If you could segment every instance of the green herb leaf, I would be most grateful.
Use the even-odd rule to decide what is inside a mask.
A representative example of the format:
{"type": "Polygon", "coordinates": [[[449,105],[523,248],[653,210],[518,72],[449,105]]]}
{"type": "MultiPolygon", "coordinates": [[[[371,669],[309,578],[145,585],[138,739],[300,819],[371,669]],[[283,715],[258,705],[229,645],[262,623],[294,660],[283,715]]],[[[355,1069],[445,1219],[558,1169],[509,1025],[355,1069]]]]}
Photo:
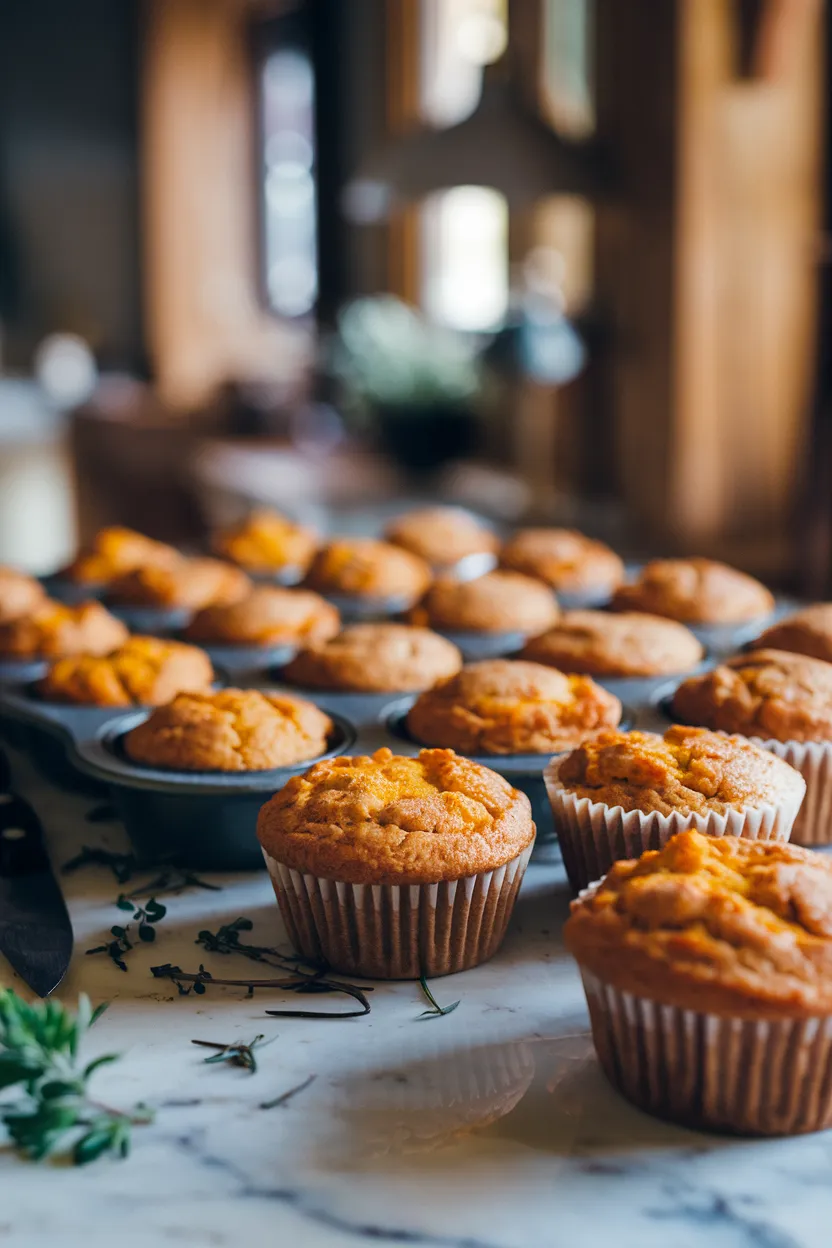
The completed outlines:
{"type": "Polygon", "coordinates": [[[430,1004],[431,1008],[422,1012],[419,1016],[421,1018],[430,1018],[443,1016],[449,1014],[459,1007],[460,1001],[458,1000],[446,1006],[439,1005],[429,987],[425,976],[423,975],[419,979],[420,986],[425,996],[430,1004]]]}

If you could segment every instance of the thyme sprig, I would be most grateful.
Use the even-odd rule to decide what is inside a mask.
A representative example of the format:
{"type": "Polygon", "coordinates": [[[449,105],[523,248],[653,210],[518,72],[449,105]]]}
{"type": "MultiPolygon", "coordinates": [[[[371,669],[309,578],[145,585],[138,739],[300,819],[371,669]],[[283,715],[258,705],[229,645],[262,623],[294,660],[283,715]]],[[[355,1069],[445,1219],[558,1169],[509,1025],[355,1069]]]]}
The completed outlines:
{"type": "Polygon", "coordinates": [[[312,1074],[305,1080],[276,1097],[268,1101],[260,1103],[259,1108],[263,1110],[269,1110],[286,1104],[298,1094],[303,1091],[315,1081],[316,1075],[312,1074]]]}
{"type": "MultiPolygon", "coordinates": [[[[63,872],[70,873],[87,866],[102,866],[111,870],[118,883],[123,884],[131,880],[142,867],[134,853],[122,853],[108,850],[102,847],[83,845],[77,855],[64,864],[63,872]]],[[[177,866],[162,864],[162,869],[152,879],[131,891],[128,895],[137,898],[181,892],[188,888],[197,888],[214,891],[221,891],[221,886],[204,880],[191,871],[177,866]]]]}
{"type": "Polygon", "coordinates": [[[119,1059],[117,1054],[105,1054],[80,1067],[79,1050],[85,1034],[106,1009],[106,1003],[93,1009],[88,997],[81,993],[75,1015],[55,1000],[29,1006],[11,988],[0,992],[0,1089],[20,1088],[20,1096],[13,1101],[0,1103],[0,1118],[17,1150],[33,1160],[40,1160],[64,1148],[75,1165],[87,1164],[106,1153],[125,1158],[130,1150],[132,1127],[152,1121],[152,1112],[141,1104],[126,1112],[106,1106],[88,1095],[88,1084],[96,1070],[119,1059]]]}
{"type": "Polygon", "coordinates": [[[83,845],[78,853],[64,864],[62,869],[64,873],[71,873],[86,866],[102,866],[111,870],[117,882],[121,884],[128,882],[136,871],[138,864],[136,856],[132,853],[121,853],[107,850],[102,847],[83,845]]]}
{"type": "MultiPolygon", "coordinates": [[[[155,925],[167,914],[166,907],[152,896],[143,907],[135,905],[128,896],[122,893],[118,897],[115,903],[119,909],[131,913],[131,923],[136,925],[140,942],[151,943],[156,939],[155,925]]],[[[86,951],[87,955],[106,953],[119,969],[126,972],[128,968],[123,958],[135,946],[131,936],[131,925],[113,925],[110,930],[114,939],[86,951]]]]}
{"type": "Polygon", "coordinates": [[[421,1018],[431,1018],[444,1016],[449,1014],[458,1008],[460,1001],[458,1000],[446,1006],[441,1006],[435,998],[427,982],[425,975],[421,975],[419,982],[422,990],[429,1003],[430,1008],[423,1011],[419,1016],[421,1018]]]}
{"type": "Polygon", "coordinates": [[[237,1042],[226,1044],[196,1039],[192,1040],[192,1044],[218,1050],[214,1054],[204,1059],[205,1064],[227,1063],[246,1069],[252,1074],[257,1072],[257,1064],[254,1049],[265,1047],[275,1039],[266,1042],[264,1034],[259,1034],[248,1044],[237,1042]]]}

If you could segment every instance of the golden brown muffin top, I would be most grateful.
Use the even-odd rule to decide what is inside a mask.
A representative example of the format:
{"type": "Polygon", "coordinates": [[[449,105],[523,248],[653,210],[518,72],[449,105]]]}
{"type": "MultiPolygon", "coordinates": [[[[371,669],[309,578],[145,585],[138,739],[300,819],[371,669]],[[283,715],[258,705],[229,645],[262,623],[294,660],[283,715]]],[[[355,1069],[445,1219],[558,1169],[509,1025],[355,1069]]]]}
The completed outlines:
{"type": "Polygon", "coordinates": [[[125,750],[133,761],[160,768],[188,771],[217,771],[232,772],[264,770],[293,765],[325,753],[333,726],[329,717],[310,702],[281,693],[265,693],[255,690],[224,689],[208,694],[180,693],[167,705],[160,707],[125,736],[125,750]]]}
{"type": "Polygon", "coordinates": [[[173,547],[146,537],[128,528],[114,526],[100,529],[87,549],[82,550],[64,574],[70,579],[88,584],[106,584],[144,564],[164,565],[174,563],[181,557],[173,547]]]}
{"type": "Polygon", "coordinates": [[[624,565],[620,557],[605,544],[574,530],[559,528],[526,528],[518,531],[503,547],[500,553],[501,566],[541,579],[554,588],[563,592],[613,591],[623,579],[624,565]]]}
{"type": "Polygon", "coordinates": [[[36,607],[45,601],[46,595],[44,588],[36,579],[12,567],[0,566],[0,624],[4,624],[31,613],[36,607]]]}
{"type": "Polygon", "coordinates": [[[209,606],[198,613],[184,631],[194,641],[260,646],[270,646],[282,644],[311,644],[325,641],[336,633],[340,626],[340,614],[333,605],[313,591],[258,585],[246,597],[229,605],[209,606]]]}
{"type": "Polygon", "coordinates": [[[450,631],[517,632],[528,634],[539,633],[554,623],[560,614],[554,595],[539,581],[513,572],[497,570],[471,580],[458,580],[449,576],[437,578],[422,602],[411,613],[412,622],[450,631]]]}
{"type": "Polygon", "coordinates": [[[495,554],[499,546],[498,538],[476,517],[462,508],[450,506],[437,506],[416,509],[394,518],[386,527],[384,534],[386,540],[411,551],[435,567],[448,567],[473,554],[495,554]]]}
{"type": "Polygon", "coordinates": [[[818,603],[807,607],[779,621],[763,632],[752,645],[756,649],[771,649],[799,653],[832,663],[832,603],[818,603]]]}
{"type": "Polygon", "coordinates": [[[574,610],[563,614],[557,624],[545,633],[527,642],[520,657],[553,666],[562,671],[614,677],[644,677],[675,674],[693,668],[702,658],[705,650],[697,639],[683,624],[661,617],[639,613],[614,613],[596,610],[574,610]]]}
{"type": "Polygon", "coordinates": [[[368,692],[403,692],[430,687],[438,680],[452,675],[462,667],[462,657],[457,647],[446,639],[427,629],[395,623],[363,623],[348,627],[332,639],[312,646],[298,654],[284,669],[283,676],[294,684],[307,687],[368,692]]]}
{"type": "Polygon", "coordinates": [[[292,567],[305,572],[319,543],[317,535],[310,529],[295,523],[277,511],[263,508],[253,511],[240,523],[217,535],[214,541],[214,546],[218,554],[253,573],[269,573],[292,567]]]}
{"type": "Polygon", "coordinates": [[[448,750],[423,750],[417,758],[396,757],[385,747],[372,756],[340,757],[316,763],[305,775],[293,777],[261,810],[257,830],[262,847],[277,861],[300,871],[352,884],[422,884],[453,880],[498,868],[516,858],[534,839],[529,799],[496,773],[448,750]]]}
{"type": "Polygon", "coordinates": [[[613,608],[617,610],[640,610],[690,623],[711,624],[741,623],[769,614],[774,608],[774,598],[761,583],[748,575],[717,561],[701,558],[685,559],[659,559],[646,564],[635,581],[621,586],[613,597],[613,608]]]}
{"type": "Polygon", "coordinates": [[[566,675],[551,668],[528,662],[498,659],[469,664],[456,675],[420,695],[408,714],[407,723],[411,735],[424,744],[450,747],[466,753],[510,754],[525,753],[551,754],[571,748],[601,730],[617,727],[621,716],[621,702],[587,676],[566,675]]]}
{"type": "Polygon", "coordinates": [[[127,640],[129,633],[125,625],[96,601],[72,605],[46,599],[29,614],[0,626],[0,654],[19,659],[49,658],[83,653],[107,654],[116,649],[127,640]]]}
{"type": "Polygon", "coordinates": [[[331,540],[314,557],[306,581],[309,587],[323,593],[339,594],[370,598],[402,598],[412,602],[422,595],[431,582],[432,574],[428,565],[416,555],[390,543],[371,539],[345,537],[331,540]]]}
{"type": "Polygon", "coordinates": [[[245,597],[252,589],[252,582],[241,569],[229,563],[209,558],[180,559],[172,565],[144,565],[111,583],[109,598],[119,604],[198,610],[210,605],[229,605],[245,597]]]}
{"type": "Polygon", "coordinates": [[[832,664],[802,655],[774,650],[760,650],[738,655],[704,674],[689,678],[680,685],[672,700],[673,715],[681,720],[728,732],[741,733],[746,736],[783,741],[832,741],[832,664]]]}
{"type": "Polygon", "coordinates": [[[209,693],[214,677],[211,662],[204,652],[193,646],[148,636],[132,636],[117,650],[107,656],[81,655],[64,657],[54,662],[39,686],[40,693],[46,700],[103,706],[160,705],[169,701],[179,692],[209,693]]]}
{"type": "Polygon", "coordinates": [[[798,803],[805,791],[804,778],[784,761],[745,739],[701,729],[673,725],[663,736],[646,732],[606,732],[582,744],[557,765],[557,784],[579,798],[630,811],[668,815],[676,811],[702,814],[778,804],[790,800],[798,803]]]}
{"type": "Polygon", "coordinates": [[[574,903],[563,933],[567,947],[582,966],[618,989],[684,1009],[752,1018],[802,1017],[832,1013],[832,859],[783,842],[704,836],[696,832],[683,832],[670,839],[662,850],[645,852],[640,859],[616,862],[606,877],[574,903]]]}

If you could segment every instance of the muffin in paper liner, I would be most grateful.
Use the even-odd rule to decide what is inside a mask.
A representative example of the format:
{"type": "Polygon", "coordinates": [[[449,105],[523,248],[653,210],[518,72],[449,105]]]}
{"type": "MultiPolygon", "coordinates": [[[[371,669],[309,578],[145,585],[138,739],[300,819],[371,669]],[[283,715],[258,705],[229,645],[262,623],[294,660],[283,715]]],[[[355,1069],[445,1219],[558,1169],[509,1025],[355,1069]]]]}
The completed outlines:
{"type": "Polygon", "coordinates": [[[668,1005],[612,987],[581,967],[597,1056],[608,1079],[629,1101],[650,1114],[688,1126],[742,1135],[773,1136],[807,1133],[832,1127],[832,1016],[761,1019],[724,1016],[668,1005]]]}
{"type": "Polygon", "coordinates": [[[832,741],[783,741],[751,737],[753,742],[784,760],[802,774],[806,782],[806,795],[795,819],[790,838],[796,844],[812,847],[832,844],[832,741]]]}
{"type": "Polygon", "coordinates": [[[440,883],[411,885],[350,884],[303,873],[275,860],[264,850],[264,856],[289,938],[304,957],[324,960],[336,971],[370,978],[399,979],[440,976],[466,970],[492,957],[501,945],[533,847],[533,840],[518,857],[491,871],[440,883]]]}
{"type": "Polygon", "coordinates": [[[639,857],[646,850],[659,849],[675,834],[688,830],[695,830],[709,836],[733,836],[764,840],[788,840],[801,800],[785,797],[782,803],[740,808],[721,814],[714,811],[707,814],[674,812],[667,816],[658,812],[625,811],[621,806],[611,806],[585,798],[579,798],[560,784],[559,768],[564,759],[560,756],[551,761],[544,771],[544,778],[568,879],[574,890],[579,890],[606,873],[616,860],[639,857]]]}

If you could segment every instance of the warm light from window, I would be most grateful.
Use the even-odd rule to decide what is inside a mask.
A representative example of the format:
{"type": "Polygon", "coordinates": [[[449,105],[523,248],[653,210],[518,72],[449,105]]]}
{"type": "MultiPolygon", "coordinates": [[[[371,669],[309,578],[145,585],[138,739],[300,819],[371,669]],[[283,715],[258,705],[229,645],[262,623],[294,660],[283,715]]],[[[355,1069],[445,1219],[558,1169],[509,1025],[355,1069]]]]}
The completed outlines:
{"type": "Polygon", "coordinates": [[[423,270],[422,305],[431,319],[459,330],[480,331],[494,328],[504,317],[508,304],[508,267],[507,258],[508,210],[504,197],[494,190],[480,187],[464,186],[433,195],[426,201],[423,211],[423,255],[429,259],[423,270]]]}
{"type": "Polygon", "coordinates": [[[305,52],[297,48],[277,51],[266,59],[262,77],[264,134],[264,237],[267,290],[270,304],[277,313],[287,317],[298,317],[310,313],[315,306],[318,290],[316,226],[316,192],[314,172],[314,81],[311,63],[305,52]]]}

